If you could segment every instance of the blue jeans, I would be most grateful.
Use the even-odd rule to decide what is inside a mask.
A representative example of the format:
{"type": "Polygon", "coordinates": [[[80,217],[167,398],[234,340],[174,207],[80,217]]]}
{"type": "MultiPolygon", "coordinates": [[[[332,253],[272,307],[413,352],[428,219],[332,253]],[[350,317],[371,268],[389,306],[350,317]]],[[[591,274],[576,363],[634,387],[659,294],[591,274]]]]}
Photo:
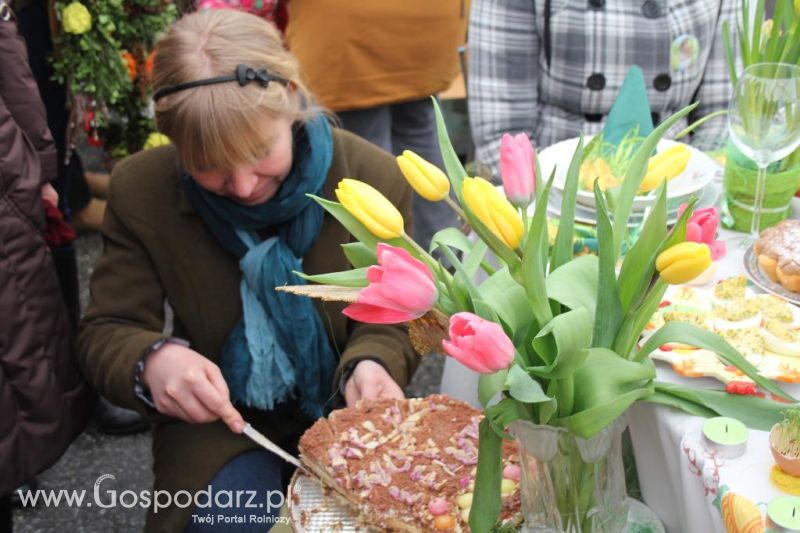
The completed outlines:
{"type": "Polygon", "coordinates": [[[200,505],[195,508],[184,533],[234,533],[263,533],[271,528],[274,518],[279,515],[286,491],[281,482],[282,460],[272,453],[262,450],[254,450],[242,454],[230,461],[218,471],[210,482],[209,505],[205,504],[205,499],[200,500],[200,505]]]}
{"type": "MultiPolygon", "coordinates": [[[[429,97],[418,100],[383,105],[370,108],[337,112],[343,128],[352,132],[395,155],[399,155],[406,149],[411,150],[433,164],[444,170],[444,166],[438,142],[433,105],[429,97]]],[[[413,204],[414,226],[414,239],[427,250],[430,240],[437,231],[449,226],[458,226],[456,213],[444,202],[430,202],[415,194],[413,204]]]]}

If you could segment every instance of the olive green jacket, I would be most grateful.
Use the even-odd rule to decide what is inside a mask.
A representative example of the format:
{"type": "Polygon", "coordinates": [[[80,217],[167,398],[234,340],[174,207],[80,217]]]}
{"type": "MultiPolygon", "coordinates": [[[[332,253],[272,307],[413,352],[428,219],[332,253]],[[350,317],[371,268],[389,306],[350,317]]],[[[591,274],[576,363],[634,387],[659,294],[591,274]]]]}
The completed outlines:
{"type": "MultiPolygon", "coordinates": [[[[219,364],[222,346],[242,312],[239,288],[241,273],[236,259],[218,243],[180,189],[176,150],[169,146],[144,151],[117,164],[111,181],[107,210],[103,223],[104,251],[91,279],[91,300],[78,337],[80,363],[86,376],[99,392],[115,403],[145,413],[153,421],[155,490],[203,490],[216,472],[237,455],[256,447],[244,436],[231,433],[223,423],[190,424],[150,411],[134,392],[135,367],[147,348],[157,340],[171,336],[164,332],[166,301],[174,312],[173,336],[189,340],[193,349],[219,364]]],[[[344,364],[363,358],[379,359],[402,388],[408,383],[417,364],[404,327],[353,323],[341,314],[342,304],[315,302],[341,358],[332,389],[332,399],[344,364]]],[[[333,130],[334,155],[322,196],[335,200],[334,187],[343,177],[354,177],[372,184],[399,208],[410,228],[412,192],[390,155],[348,132],[333,130]]],[[[304,430],[312,423],[292,400],[272,413],[240,407],[244,419],[277,443],[291,449],[304,430]]],[[[304,259],[304,271],[312,274],[350,269],[340,245],[353,239],[346,230],[327,213],[318,240],[304,259]]],[[[187,522],[193,509],[170,508],[148,513],[146,531],[180,531],[187,522]]]]}

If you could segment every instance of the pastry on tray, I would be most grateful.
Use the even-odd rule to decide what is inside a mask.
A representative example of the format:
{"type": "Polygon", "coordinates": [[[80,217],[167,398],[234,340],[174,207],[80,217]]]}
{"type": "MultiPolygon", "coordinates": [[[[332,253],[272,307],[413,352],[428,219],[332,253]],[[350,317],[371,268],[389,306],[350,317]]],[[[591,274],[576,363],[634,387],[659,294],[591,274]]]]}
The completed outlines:
{"type": "Polygon", "coordinates": [[[800,292],[800,220],[786,220],[774,226],[763,231],[754,246],[754,250],[757,255],[759,265],[771,280],[794,292],[800,292]]]}
{"type": "MultiPolygon", "coordinates": [[[[361,402],[355,407],[335,411],[326,419],[319,419],[301,438],[299,446],[302,462],[359,512],[359,522],[383,531],[434,532],[467,532],[478,450],[478,426],[483,414],[467,404],[443,395],[432,395],[425,398],[402,400],[385,399],[361,402]]],[[[503,468],[502,497],[501,521],[521,522],[518,455],[514,443],[503,441],[503,468]]]]}

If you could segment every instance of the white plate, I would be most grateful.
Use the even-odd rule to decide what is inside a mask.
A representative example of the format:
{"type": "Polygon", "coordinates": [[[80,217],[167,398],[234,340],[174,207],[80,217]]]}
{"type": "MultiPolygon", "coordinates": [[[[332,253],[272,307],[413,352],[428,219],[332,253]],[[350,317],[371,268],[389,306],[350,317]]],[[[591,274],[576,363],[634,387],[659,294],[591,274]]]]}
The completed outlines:
{"type": "MultiPolygon", "coordinates": [[[[721,187],[716,183],[711,183],[700,192],[700,196],[694,209],[699,209],[714,206],[717,202],[721,194],[721,187]]],[[[575,214],[575,221],[582,223],[596,225],[596,214],[595,210],[581,205],[576,205],[575,214]]],[[[561,216],[561,208],[562,196],[560,192],[552,190],[547,208],[549,214],[557,218],[561,216]]],[[[643,212],[639,213],[631,213],[627,226],[631,228],[639,226],[642,222],[646,213],[643,212]]],[[[678,219],[677,208],[667,212],[667,221],[668,225],[673,225],[678,219]]]]}
{"type": "MultiPolygon", "coordinates": [[[[675,178],[669,181],[667,188],[667,200],[672,205],[678,205],[680,201],[701,190],[709,183],[720,170],[721,166],[713,159],[699,150],[687,145],[692,153],[684,172],[675,178]]],[[[553,188],[563,194],[567,171],[578,142],[578,138],[572,138],[555,144],[541,151],[538,156],[540,165],[544,179],[548,178],[555,166],[556,171],[553,188]]],[[[642,212],[655,201],[655,194],[635,196],[633,204],[633,212],[642,212]]],[[[594,209],[594,194],[579,187],[577,193],[577,202],[589,208],[594,209]]],[[[659,152],[679,143],[672,140],[661,140],[656,147],[659,152]]],[[[584,144],[588,144],[591,139],[587,137],[584,144]]]]}

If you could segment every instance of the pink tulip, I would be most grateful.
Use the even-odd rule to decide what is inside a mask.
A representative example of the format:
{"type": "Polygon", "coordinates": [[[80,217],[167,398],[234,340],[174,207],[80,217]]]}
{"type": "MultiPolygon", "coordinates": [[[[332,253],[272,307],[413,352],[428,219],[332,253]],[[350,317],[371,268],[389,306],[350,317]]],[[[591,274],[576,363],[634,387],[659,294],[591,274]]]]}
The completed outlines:
{"type": "Polygon", "coordinates": [[[534,150],[531,142],[525,133],[520,133],[515,136],[504,134],[501,139],[500,156],[500,172],[505,193],[510,202],[519,208],[525,208],[534,200],[535,186],[535,175],[534,150]]]}
{"type": "Polygon", "coordinates": [[[360,291],[356,302],[344,309],[343,313],[350,318],[361,322],[379,324],[392,324],[406,322],[420,317],[430,310],[436,303],[438,294],[431,271],[425,264],[411,256],[407,250],[379,242],[376,253],[379,264],[368,267],[367,276],[370,285],[360,291]]]}
{"type": "MultiPolygon", "coordinates": [[[[717,210],[713,207],[709,207],[694,211],[687,224],[686,240],[691,242],[704,243],[710,247],[712,260],[716,261],[723,258],[726,254],[726,246],[724,242],[714,240],[716,235],[719,224],[719,216],[717,210]]],[[[678,217],[682,214],[686,207],[686,204],[681,204],[678,211],[678,217]]]]}
{"type": "Polygon", "coordinates": [[[500,325],[468,312],[461,312],[450,317],[449,328],[449,340],[443,340],[443,348],[446,353],[470,369],[483,374],[489,374],[508,367],[514,359],[515,349],[513,344],[500,325]]]}

